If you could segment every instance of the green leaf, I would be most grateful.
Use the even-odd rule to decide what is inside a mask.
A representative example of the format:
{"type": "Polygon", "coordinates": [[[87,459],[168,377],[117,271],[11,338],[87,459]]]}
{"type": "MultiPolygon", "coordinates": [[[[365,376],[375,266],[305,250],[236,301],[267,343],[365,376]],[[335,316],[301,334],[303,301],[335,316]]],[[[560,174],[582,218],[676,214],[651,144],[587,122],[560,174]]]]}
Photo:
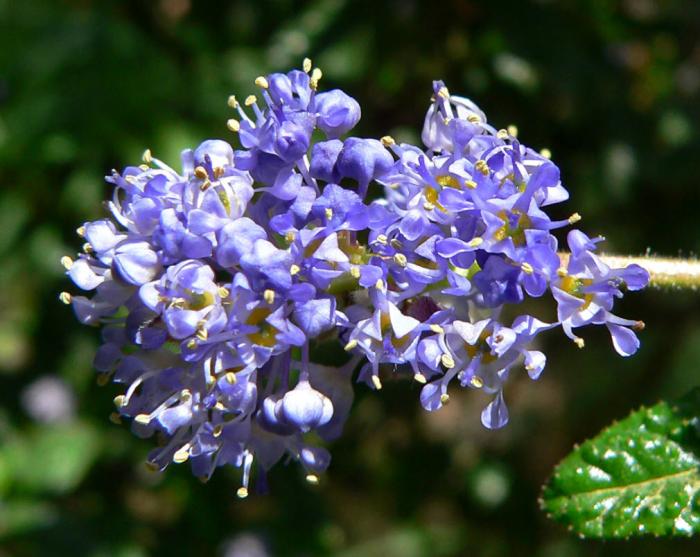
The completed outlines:
{"type": "Polygon", "coordinates": [[[52,426],[42,426],[29,434],[7,443],[0,451],[0,466],[9,477],[13,486],[35,493],[45,492],[58,494],[69,492],[77,486],[92,465],[99,451],[99,439],[95,431],[86,424],[75,423],[52,426]]]}
{"type": "Polygon", "coordinates": [[[582,537],[599,538],[624,538],[643,535],[670,536],[690,536],[700,530],[700,389],[676,405],[661,402],[650,408],[643,408],[604,430],[596,437],[575,448],[556,468],[553,476],[544,487],[541,505],[551,518],[567,526],[582,537]]]}

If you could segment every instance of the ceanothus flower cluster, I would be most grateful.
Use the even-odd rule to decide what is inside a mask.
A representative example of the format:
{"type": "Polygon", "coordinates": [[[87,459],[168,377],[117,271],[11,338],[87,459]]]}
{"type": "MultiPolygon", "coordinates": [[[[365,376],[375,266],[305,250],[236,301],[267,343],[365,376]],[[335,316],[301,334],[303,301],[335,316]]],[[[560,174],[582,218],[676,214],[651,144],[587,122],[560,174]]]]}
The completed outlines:
{"type": "Polygon", "coordinates": [[[579,215],[555,222],[544,209],[569,198],[556,167],[548,158],[519,143],[516,130],[496,130],[472,101],[449,94],[442,82],[436,82],[422,132],[423,148],[393,141],[346,136],[360,119],[360,104],[340,90],[317,92],[321,73],[305,60],[303,69],[256,79],[262,98],[228,99],[238,116],[227,124],[239,137],[239,151],[223,140],[209,140],[182,154],[182,170],[174,170],[145,151],[143,164],[106,177],[114,189],[107,218],[83,224],[77,232],[86,240],[78,259],[62,258],[68,274],[79,289],[94,292],[90,297],[61,294],[82,323],[101,327],[103,342],[93,361],[102,381],[123,384],[112,419],[131,418],[134,434],[160,440],[147,461],[154,470],[190,460],[193,473],[206,481],[218,466],[232,465],[242,470],[241,498],[247,495],[252,474],[259,478],[284,456],[300,462],[309,481],[314,483],[331,462],[328,450],[318,443],[339,437],[353,401],[353,378],[378,391],[383,369],[408,370],[422,386],[420,402],[430,412],[445,404],[454,385],[486,392],[491,397],[481,416],[484,426],[495,429],[509,421],[503,391],[508,375],[523,367],[533,380],[542,374],[547,357],[532,345],[537,334],[558,327],[581,348],[584,342],[575,331],[588,324],[606,325],[618,353],[626,357],[637,351],[640,322],[623,319],[612,313],[614,299],[648,284],[648,273],[636,265],[611,270],[595,253],[597,241],[578,230],[568,231],[568,253],[560,253],[554,230],[576,224],[579,215]],[[513,310],[526,298],[550,295],[556,307],[551,323],[513,310]],[[338,367],[314,364],[313,351],[329,341],[338,343],[338,367]],[[368,187],[374,183],[385,192],[379,199],[368,200],[368,187]]]}

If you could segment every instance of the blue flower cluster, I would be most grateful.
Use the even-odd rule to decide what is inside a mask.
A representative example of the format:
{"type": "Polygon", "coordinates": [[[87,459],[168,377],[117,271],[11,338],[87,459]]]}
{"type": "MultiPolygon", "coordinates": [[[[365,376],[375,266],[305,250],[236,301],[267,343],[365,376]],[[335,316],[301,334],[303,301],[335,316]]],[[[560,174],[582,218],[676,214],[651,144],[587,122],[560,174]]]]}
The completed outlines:
{"type": "Polygon", "coordinates": [[[360,121],[360,104],[340,90],[317,92],[321,72],[305,60],[303,70],[257,78],[261,98],[228,99],[239,116],[227,124],[239,136],[240,150],[221,140],[210,140],[182,154],[182,171],[176,171],[146,152],[142,164],[106,178],[114,187],[109,218],[86,223],[77,230],[86,242],[78,259],[62,258],[68,274],[78,287],[95,293],[90,297],[60,294],[83,323],[102,327],[103,343],[94,359],[101,380],[123,384],[126,391],[115,398],[114,421],[129,416],[135,434],[145,437],[157,434],[160,444],[148,457],[154,470],[189,460],[195,475],[208,480],[216,467],[229,464],[242,469],[241,498],[247,495],[254,463],[259,477],[284,456],[299,461],[311,483],[330,463],[330,453],[318,443],[339,437],[353,401],[353,375],[373,389],[380,389],[382,364],[409,371],[421,386],[420,403],[434,412],[448,401],[450,383],[486,392],[492,397],[481,416],[487,428],[501,428],[509,420],[502,389],[511,371],[521,365],[536,380],[545,368],[545,355],[532,347],[538,333],[558,327],[581,348],[584,342],[574,331],[588,323],[607,326],[617,352],[626,357],[637,351],[639,323],[612,314],[613,299],[648,284],[648,273],[637,266],[611,270],[595,253],[597,241],[574,229],[568,233],[568,253],[561,254],[553,230],[574,224],[580,217],[554,222],[543,209],[569,198],[553,162],[517,141],[515,129],[495,130],[473,102],[450,94],[442,82],[435,82],[421,137],[426,149],[393,141],[344,136],[360,121]],[[505,320],[525,298],[550,294],[556,306],[556,321],[546,323],[528,314],[505,320]],[[319,343],[335,341],[350,354],[338,368],[312,363],[310,353],[319,343]],[[366,193],[373,182],[385,195],[370,202],[366,193]]]}

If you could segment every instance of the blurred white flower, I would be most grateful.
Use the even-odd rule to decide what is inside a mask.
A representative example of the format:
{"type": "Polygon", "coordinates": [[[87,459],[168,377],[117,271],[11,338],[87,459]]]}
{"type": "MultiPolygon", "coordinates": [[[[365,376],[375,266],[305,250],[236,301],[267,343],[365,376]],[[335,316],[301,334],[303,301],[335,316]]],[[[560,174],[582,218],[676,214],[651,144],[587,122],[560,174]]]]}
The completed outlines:
{"type": "Polygon", "coordinates": [[[21,396],[21,403],[27,414],[36,421],[42,423],[65,423],[73,420],[75,413],[75,396],[71,388],[60,378],[53,376],[45,376],[30,384],[23,392],[21,396]]]}

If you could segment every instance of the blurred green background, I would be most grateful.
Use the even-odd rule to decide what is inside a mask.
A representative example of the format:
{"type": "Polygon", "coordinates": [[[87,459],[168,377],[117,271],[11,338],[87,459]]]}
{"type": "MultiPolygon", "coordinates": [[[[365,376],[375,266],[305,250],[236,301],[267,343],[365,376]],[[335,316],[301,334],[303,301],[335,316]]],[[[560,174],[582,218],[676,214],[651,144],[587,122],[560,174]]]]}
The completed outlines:
{"type": "Polygon", "coordinates": [[[647,322],[640,353],[627,361],[615,356],[605,331],[584,331],[588,348],[581,351],[558,334],[544,335],[549,368],[537,383],[518,376],[506,391],[512,422],[503,432],[487,432],[479,424],[482,394],[454,392],[450,405],[432,416],[420,409],[417,386],[406,381],[387,382],[380,396],[360,387],[345,436],[332,447],[334,462],[319,486],[307,486],[296,466],[278,466],[270,475],[270,495],[236,500],[237,474],[221,470],[208,485],[200,485],[183,466],[172,466],[163,476],[148,473],[142,463],[150,445],[108,420],[116,388],[96,386],[90,364],[98,341],[96,331],[80,327],[56,295],[69,286],[57,260],[80,247],[74,230],[81,222],[101,216],[101,201],[109,192],[101,178],[112,169],[137,161],[145,147],[176,166],[180,150],[209,137],[228,137],[226,96],[253,92],[252,80],[261,73],[289,70],[308,55],[324,70],[323,87],[340,86],[358,99],[364,109],[359,134],[417,140],[434,78],[445,78],[450,90],[476,99],[497,128],[516,123],[526,144],[550,148],[573,197],[556,216],[581,212],[585,231],[607,235],[609,252],[692,256],[700,247],[700,102],[700,3],[694,0],[464,1],[419,2],[414,0],[235,1],[0,0],[0,488],[0,556],[106,556],[215,555],[235,557],[335,555],[339,557],[502,556],[698,556],[700,543],[692,541],[581,542],[547,520],[536,508],[540,485],[571,446],[637,406],[680,395],[700,381],[700,292],[650,291],[625,299],[618,312],[647,322]]]}

